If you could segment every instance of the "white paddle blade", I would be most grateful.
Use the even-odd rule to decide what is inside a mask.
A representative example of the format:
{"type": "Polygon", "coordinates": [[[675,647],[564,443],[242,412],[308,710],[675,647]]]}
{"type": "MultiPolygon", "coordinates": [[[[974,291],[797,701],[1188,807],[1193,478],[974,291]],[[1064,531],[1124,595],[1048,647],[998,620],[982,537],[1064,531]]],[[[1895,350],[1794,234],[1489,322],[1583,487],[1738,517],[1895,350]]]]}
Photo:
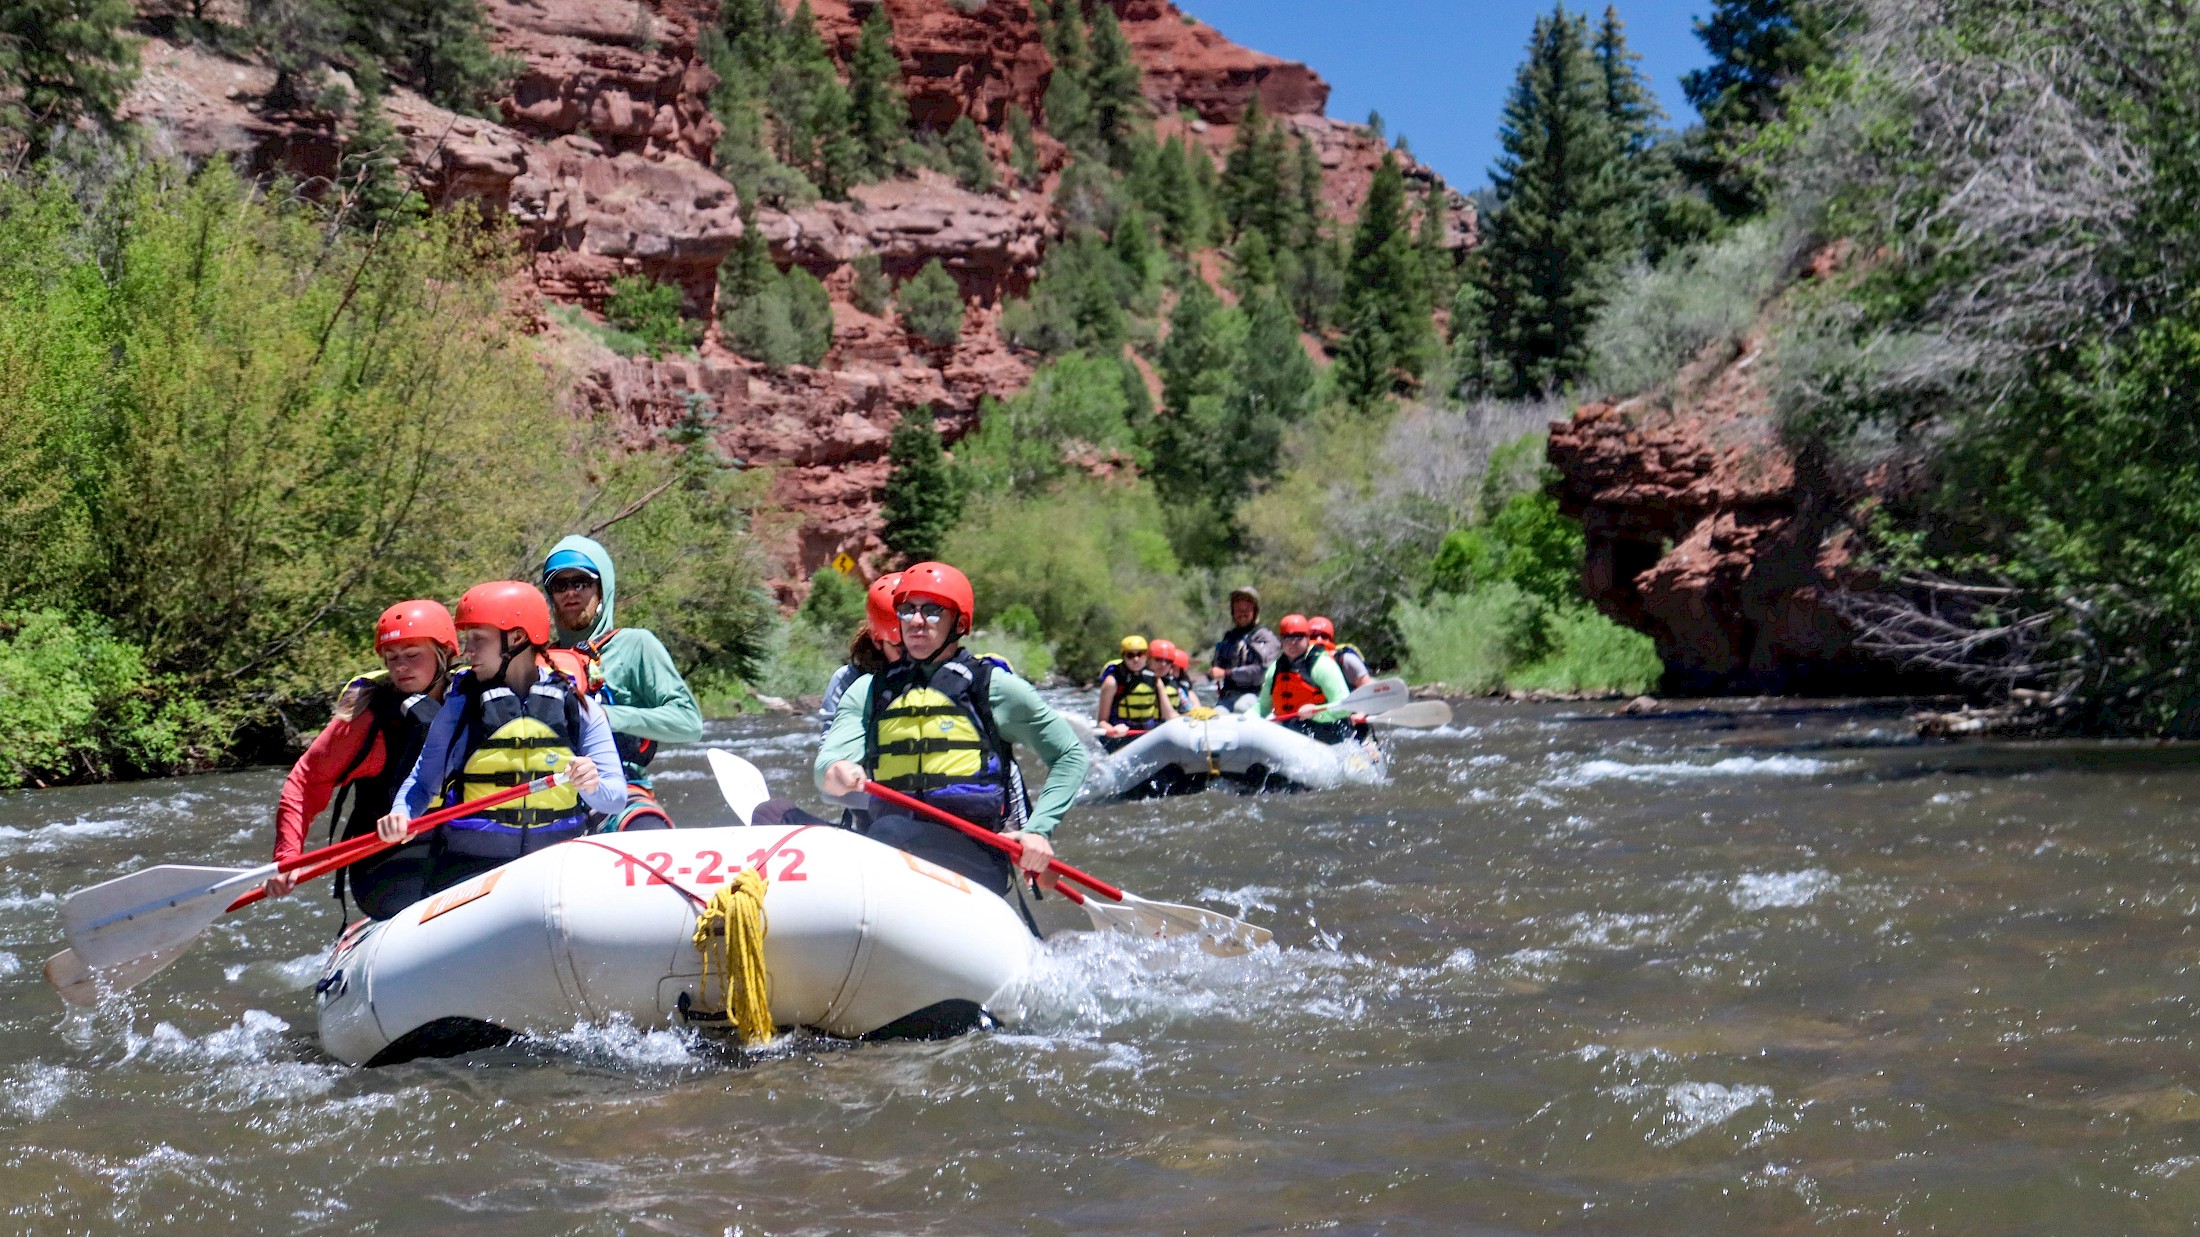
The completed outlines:
{"type": "Polygon", "coordinates": [[[1368,681],[1349,693],[1337,706],[1363,714],[1371,715],[1387,712],[1406,704],[1410,699],[1408,686],[1402,678],[1389,678],[1368,681]]]}
{"type": "Polygon", "coordinates": [[[1453,720],[1453,712],[1449,703],[1439,700],[1420,700],[1406,704],[1382,714],[1370,716],[1368,720],[1374,725],[1421,729],[1428,729],[1447,725],[1453,720]]]}
{"type": "Polygon", "coordinates": [[[59,915],[70,945],[87,966],[97,969],[110,968],[191,942],[252,883],[274,873],[273,864],[254,869],[209,867],[190,865],[160,865],[75,892],[64,901],[59,915]]]}
{"type": "Polygon", "coordinates": [[[49,958],[44,968],[44,977],[66,1004],[81,1007],[95,1006],[105,999],[124,994],[166,968],[188,951],[192,942],[188,942],[103,969],[92,968],[74,949],[65,949],[49,958]]]}
{"type": "Polygon", "coordinates": [[[1083,906],[1095,928],[1157,939],[1197,936],[1202,950],[1221,958],[1246,954],[1273,939],[1271,931],[1203,908],[1155,902],[1126,893],[1122,902],[1113,902],[1098,894],[1087,894],[1083,906]]]}
{"type": "Polygon", "coordinates": [[[723,797],[744,826],[750,824],[755,808],[771,796],[762,772],[750,762],[726,750],[713,748],[706,751],[706,758],[723,797]]]}

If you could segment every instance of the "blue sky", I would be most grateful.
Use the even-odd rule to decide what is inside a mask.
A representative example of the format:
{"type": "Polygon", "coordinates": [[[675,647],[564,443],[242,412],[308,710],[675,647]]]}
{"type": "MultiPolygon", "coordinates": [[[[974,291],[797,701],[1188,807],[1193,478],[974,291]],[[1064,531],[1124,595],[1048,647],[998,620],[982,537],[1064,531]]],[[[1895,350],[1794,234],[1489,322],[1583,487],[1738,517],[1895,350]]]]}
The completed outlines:
{"type": "MultiPolygon", "coordinates": [[[[1363,121],[1371,108],[1380,112],[1392,137],[1405,134],[1414,153],[1463,192],[1484,185],[1497,148],[1498,119],[1536,16],[1549,10],[1551,0],[1477,0],[1473,3],[1426,0],[1177,0],[1179,6],[1240,44],[1312,66],[1333,87],[1327,112],[1341,119],[1363,121]]],[[[1711,0],[1616,0],[1631,45],[1675,129],[1696,119],[1679,88],[1680,75],[1708,59],[1693,33],[1692,19],[1709,11],[1711,0]]],[[[1604,11],[1601,0],[1590,11],[1593,18],[1604,11]]]]}

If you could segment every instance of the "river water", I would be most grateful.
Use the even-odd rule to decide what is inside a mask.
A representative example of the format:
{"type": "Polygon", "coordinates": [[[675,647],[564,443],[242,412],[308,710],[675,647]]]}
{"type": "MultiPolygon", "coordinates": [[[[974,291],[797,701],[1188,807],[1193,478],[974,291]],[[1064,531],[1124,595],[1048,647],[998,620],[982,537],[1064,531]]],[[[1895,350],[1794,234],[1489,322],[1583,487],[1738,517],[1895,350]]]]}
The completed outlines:
{"type": "MultiPolygon", "coordinates": [[[[1328,794],[1196,797],[1077,810],[1062,830],[1065,857],[1149,897],[1208,903],[1272,926],[1279,946],[1236,960],[1076,931],[1052,939],[1019,1029],[941,1043],[852,1046],[799,1037],[747,1058],[663,1027],[585,1027],[465,1058],[368,1071],[335,1065],[317,1051],[310,989],[337,913],[317,890],[225,919],[177,966],[98,1012],[66,1014],[40,978],[62,892],[153,862],[261,862],[277,771],[0,795],[0,1229],[31,1232],[564,1234],[1510,1232],[2186,1232],[2200,1214],[2200,1109],[2192,971],[2200,964],[2200,749],[2093,744],[1917,746],[1893,706],[1761,703],[1619,719],[1601,705],[1468,705],[1445,731],[1397,737],[1390,784],[1328,794]]],[[[806,801],[810,731],[790,720],[751,718],[712,731],[806,801]]],[[[663,762],[669,806],[689,823],[732,824],[692,750],[663,762]]],[[[1046,923],[1082,927],[1082,918],[1049,901],[1046,923]]]]}

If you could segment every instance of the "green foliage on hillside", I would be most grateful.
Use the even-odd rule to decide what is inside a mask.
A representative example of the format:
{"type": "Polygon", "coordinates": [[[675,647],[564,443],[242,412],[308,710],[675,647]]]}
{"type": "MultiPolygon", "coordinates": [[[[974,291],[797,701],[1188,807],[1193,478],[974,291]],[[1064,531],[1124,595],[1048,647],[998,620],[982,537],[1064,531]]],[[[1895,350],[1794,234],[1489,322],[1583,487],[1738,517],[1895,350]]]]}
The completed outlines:
{"type": "Polygon", "coordinates": [[[903,564],[937,559],[949,532],[963,512],[963,487],[950,470],[930,407],[922,407],[905,415],[891,434],[887,459],[890,470],[882,500],[883,539],[903,564]]]}
{"type": "Polygon", "coordinates": [[[0,531],[15,554],[0,588],[0,695],[37,714],[36,725],[10,718],[0,781],[145,773],[212,763],[281,739],[281,711],[324,708],[332,686],[365,666],[373,616],[408,595],[452,599],[471,582],[521,573],[558,534],[594,526],[636,581],[627,618],[656,626],[691,668],[737,673],[753,655],[766,616],[744,518],[756,487],[706,449],[632,456],[584,436],[558,405],[555,376],[505,311],[500,286],[514,267],[505,238],[469,218],[390,222],[371,235],[340,229],[318,209],[268,200],[218,162],[189,177],[166,165],[138,165],[95,187],[43,173],[0,183],[0,438],[0,531]],[[82,665],[56,669],[54,650],[75,642],[90,654],[82,665]]]}

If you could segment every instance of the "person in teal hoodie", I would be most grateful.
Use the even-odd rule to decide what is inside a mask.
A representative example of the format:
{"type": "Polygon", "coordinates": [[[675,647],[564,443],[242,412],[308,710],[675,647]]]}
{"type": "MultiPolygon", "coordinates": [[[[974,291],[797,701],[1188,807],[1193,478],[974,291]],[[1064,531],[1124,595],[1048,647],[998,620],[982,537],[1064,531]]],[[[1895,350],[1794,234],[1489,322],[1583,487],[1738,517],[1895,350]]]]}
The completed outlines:
{"type": "Polygon", "coordinates": [[[591,538],[575,535],[560,540],[543,561],[540,579],[553,604],[554,647],[576,649],[601,663],[604,702],[629,789],[629,806],[604,824],[603,831],[670,825],[656,799],[646,771],[660,744],[697,742],[703,735],[702,717],[694,696],[661,640],[650,630],[615,625],[616,576],[609,552],[591,538]]]}

